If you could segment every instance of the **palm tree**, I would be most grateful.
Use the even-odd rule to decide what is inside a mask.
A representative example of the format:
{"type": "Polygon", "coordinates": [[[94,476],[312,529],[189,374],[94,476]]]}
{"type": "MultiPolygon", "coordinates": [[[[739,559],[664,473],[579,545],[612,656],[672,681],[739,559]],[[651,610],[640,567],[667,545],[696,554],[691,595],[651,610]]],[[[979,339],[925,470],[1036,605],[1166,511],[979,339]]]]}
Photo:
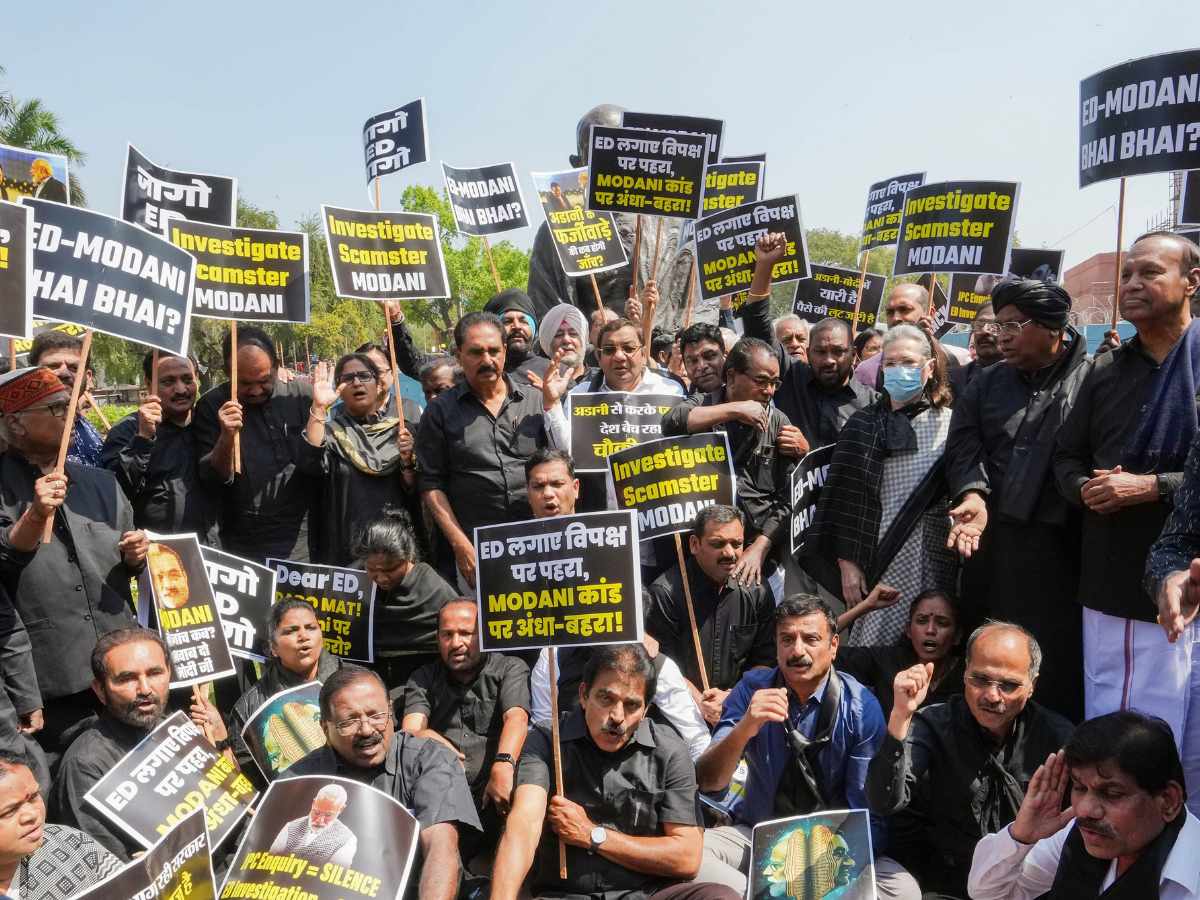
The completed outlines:
{"type": "MultiPolygon", "coordinates": [[[[70,139],[60,133],[58,118],[37,99],[18,101],[8,92],[0,92],[0,143],[39,152],[58,154],[67,157],[73,169],[84,162],[85,155],[70,139]]],[[[71,204],[83,207],[86,203],[86,196],[73,170],[68,180],[71,204]]],[[[6,73],[0,66],[0,77],[6,73]]]]}

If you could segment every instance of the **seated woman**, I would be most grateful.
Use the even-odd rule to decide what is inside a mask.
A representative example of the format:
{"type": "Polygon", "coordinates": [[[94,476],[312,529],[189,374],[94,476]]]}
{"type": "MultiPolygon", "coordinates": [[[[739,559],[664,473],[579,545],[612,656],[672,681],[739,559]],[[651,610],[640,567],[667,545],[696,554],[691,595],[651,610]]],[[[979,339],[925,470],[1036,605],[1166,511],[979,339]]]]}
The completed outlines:
{"type": "Polygon", "coordinates": [[[836,559],[840,572],[840,588],[847,610],[859,605],[876,585],[884,583],[900,591],[897,604],[868,612],[854,623],[848,644],[886,646],[897,643],[907,622],[912,601],[921,590],[929,588],[953,589],[957,573],[957,556],[945,547],[949,531],[948,502],[943,456],[949,429],[952,397],[944,361],[924,332],[908,324],[889,329],[882,342],[884,392],[876,404],[853,414],[839,435],[806,547],[827,559],[836,559]]]}
{"type": "MultiPolygon", "coordinates": [[[[921,706],[944,702],[952,695],[963,693],[964,665],[960,649],[962,633],[958,600],[944,590],[934,589],[919,593],[911,605],[907,626],[900,642],[893,646],[864,647],[840,645],[835,663],[838,670],[851,675],[871,690],[880,702],[886,720],[890,714],[894,699],[893,684],[898,673],[918,663],[934,663],[934,672],[929,691],[921,706]]],[[[848,628],[860,615],[880,606],[871,606],[872,596],[838,618],[839,631],[848,628]]],[[[890,590],[893,603],[899,593],[880,584],[871,594],[876,596],[890,590]]]]}
{"type": "Polygon", "coordinates": [[[365,354],[352,353],[340,357],[331,375],[327,363],[318,364],[314,373],[312,405],[304,436],[311,446],[323,449],[321,515],[309,517],[310,541],[316,562],[347,567],[354,559],[352,548],[355,535],[387,506],[404,508],[415,488],[414,438],[400,418],[380,414],[379,371],[374,361],[365,354]],[[343,403],[328,416],[339,396],[343,403]]]}
{"type": "Polygon", "coordinates": [[[427,563],[420,561],[410,521],[400,510],[385,510],[383,515],[368,524],[358,537],[353,549],[356,566],[364,569],[375,586],[374,627],[374,662],[371,666],[381,677],[391,693],[402,691],[410,675],[416,668],[439,659],[437,641],[438,613],[444,603],[457,597],[457,592],[427,563]]]}
{"type": "MultiPolygon", "coordinates": [[[[228,729],[235,757],[242,771],[260,788],[266,785],[242,737],[242,731],[250,717],[270,698],[281,691],[311,681],[322,681],[341,667],[341,660],[324,650],[322,633],[314,608],[306,601],[298,599],[285,599],[272,606],[267,624],[271,657],[264,665],[262,677],[239,698],[230,713],[228,729]]],[[[213,733],[216,739],[223,738],[221,734],[213,733]]]]}

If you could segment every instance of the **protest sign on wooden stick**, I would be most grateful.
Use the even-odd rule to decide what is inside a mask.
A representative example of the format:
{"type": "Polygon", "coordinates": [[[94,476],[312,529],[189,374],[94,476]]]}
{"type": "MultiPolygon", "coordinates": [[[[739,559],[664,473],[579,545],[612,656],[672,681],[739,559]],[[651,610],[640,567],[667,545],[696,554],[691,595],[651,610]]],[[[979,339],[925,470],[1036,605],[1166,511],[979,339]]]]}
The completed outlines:
{"type": "Polygon", "coordinates": [[[1111,322],[1111,328],[1115,331],[1120,317],[1119,306],[1119,289],[1122,265],[1123,245],[1123,225],[1125,202],[1126,179],[1123,175],[1120,180],[1115,263],[1114,268],[1114,280],[1113,303],[1111,322]]]}
{"type": "MultiPolygon", "coordinates": [[[[54,471],[55,475],[63,475],[67,456],[73,433],[83,383],[86,378],[87,363],[92,341],[92,331],[89,329],[84,332],[76,376],[73,380],[69,402],[64,421],[64,428],[54,471]]],[[[55,515],[51,515],[46,521],[43,533],[42,544],[49,544],[52,539],[55,515]]]]}

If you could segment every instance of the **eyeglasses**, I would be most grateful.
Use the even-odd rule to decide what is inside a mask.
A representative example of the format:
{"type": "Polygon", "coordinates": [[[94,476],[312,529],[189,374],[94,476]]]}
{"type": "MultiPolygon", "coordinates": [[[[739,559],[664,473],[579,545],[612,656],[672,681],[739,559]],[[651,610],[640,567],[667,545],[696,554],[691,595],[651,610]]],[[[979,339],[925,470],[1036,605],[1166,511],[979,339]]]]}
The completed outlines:
{"type": "Polygon", "coordinates": [[[376,731],[383,731],[391,716],[390,712],[385,711],[365,716],[361,716],[335,722],[334,727],[339,735],[346,736],[357,733],[364,721],[368,724],[369,730],[376,731]]]}
{"type": "Polygon", "coordinates": [[[992,335],[1005,335],[1011,337],[1019,336],[1024,327],[1034,323],[1033,318],[1022,322],[988,323],[972,327],[975,332],[992,335]]]}
{"type": "Polygon", "coordinates": [[[982,691],[994,686],[1002,695],[1009,696],[1015,694],[1025,686],[1024,682],[1018,682],[1006,680],[996,680],[977,673],[972,673],[967,676],[967,681],[975,688],[982,691]]]}
{"type": "Polygon", "coordinates": [[[612,356],[620,352],[628,356],[636,354],[642,349],[642,345],[627,344],[622,346],[612,345],[606,345],[602,347],[600,351],[603,356],[612,356]]]}
{"type": "Polygon", "coordinates": [[[365,370],[346,372],[341,375],[338,380],[340,384],[365,383],[369,383],[376,380],[376,376],[369,371],[365,370]]]}
{"type": "Polygon", "coordinates": [[[781,379],[767,376],[754,376],[744,375],[753,381],[759,388],[764,389],[770,388],[774,389],[778,389],[782,383],[781,379]]]}
{"type": "Polygon", "coordinates": [[[33,407],[22,411],[27,413],[32,412],[46,412],[56,418],[64,419],[69,405],[67,401],[56,401],[43,406],[33,407]]]}

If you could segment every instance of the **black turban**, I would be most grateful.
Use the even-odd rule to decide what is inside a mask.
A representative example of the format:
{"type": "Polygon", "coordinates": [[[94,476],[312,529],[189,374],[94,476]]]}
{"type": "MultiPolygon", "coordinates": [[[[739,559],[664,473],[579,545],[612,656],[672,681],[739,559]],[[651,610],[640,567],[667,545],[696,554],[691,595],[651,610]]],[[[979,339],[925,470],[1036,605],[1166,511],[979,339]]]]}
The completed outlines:
{"type": "Polygon", "coordinates": [[[1006,306],[1015,305],[1023,315],[1048,328],[1061,329],[1066,327],[1071,306],[1071,297],[1061,285],[1034,279],[1020,278],[1005,280],[996,285],[991,294],[993,309],[997,314],[1006,306]]]}

